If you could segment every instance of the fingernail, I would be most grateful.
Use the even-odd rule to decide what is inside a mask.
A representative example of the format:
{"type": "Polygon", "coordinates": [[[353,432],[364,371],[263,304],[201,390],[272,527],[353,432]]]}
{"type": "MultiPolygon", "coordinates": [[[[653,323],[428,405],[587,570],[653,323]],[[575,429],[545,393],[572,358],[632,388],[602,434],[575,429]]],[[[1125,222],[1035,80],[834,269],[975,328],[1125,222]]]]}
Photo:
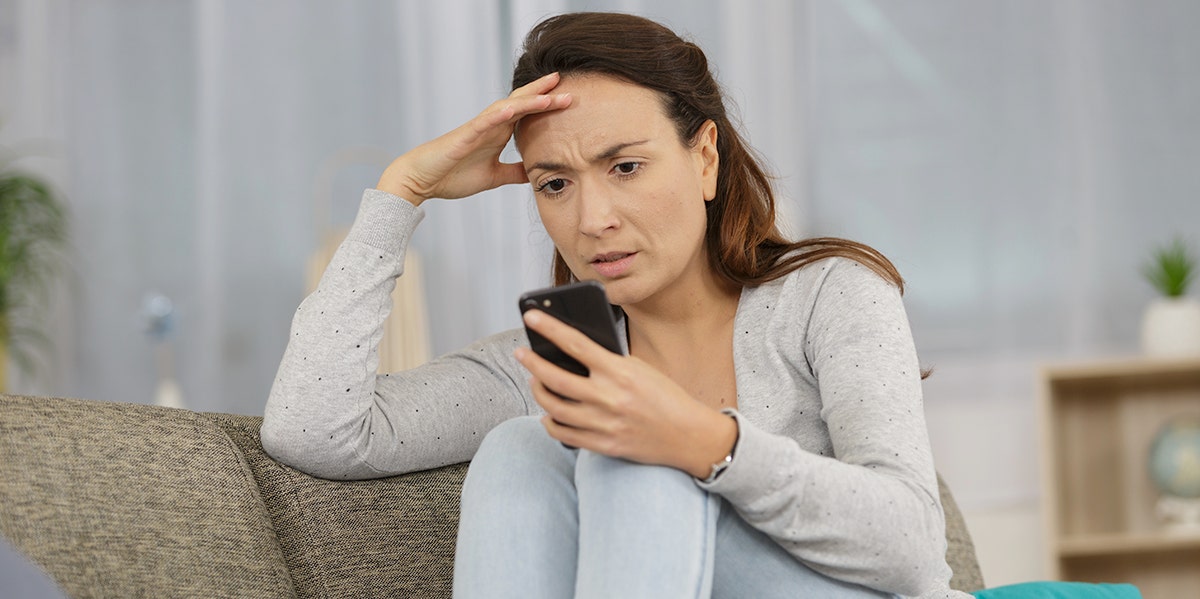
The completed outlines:
{"type": "Polygon", "coordinates": [[[560,101],[564,101],[570,98],[570,94],[568,93],[562,93],[557,95],[557,99],[560,101]]]}
{"type": "Polygon", "coordinates": [[[541,318],[540,312],[536,310],[528,310],[524,315],[525,322],[532,325],[535,325],[540,322],[541,318]]]}

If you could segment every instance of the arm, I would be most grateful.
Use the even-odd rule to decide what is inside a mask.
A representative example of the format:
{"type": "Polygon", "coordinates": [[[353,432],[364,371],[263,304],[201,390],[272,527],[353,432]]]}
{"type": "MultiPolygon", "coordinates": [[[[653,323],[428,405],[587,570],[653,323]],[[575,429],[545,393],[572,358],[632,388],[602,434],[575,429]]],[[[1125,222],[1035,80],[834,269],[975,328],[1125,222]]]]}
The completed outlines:
{"type": "Polygon", "coordinates": [[[423,469],[469,460],[486,431],[503,420],[527,412],[526,391],[509,375],[520,370],[509,354],[524,339],[514,332],[500,334],[406,372],[377,376],[379,343],[392,302],[391,293],[402,270],[407,241],[424,213],[399,197],[376,190],[366,190],[358,216],[345,242],[340,246],[315,291],[301,303],[294,316],[288,344],[268,400],[262,431],[263,446],[272,457],[315,475],[328,478],[370,478],[423,469]]]}
{"type": "Polygon", "coordinates": [[[263,446],[272,457],[315,475],[330,478],[371,478],[463,461],[471,457],[485,433],[497,423],[528,410],[527,394],[510,373],[520,371],[510,354],[520,342],[520,335],[502,334],[403,374],[375,377],[379,361],[377,350],[397,276],[401,273],[409,236],[424,214],[418,207],[429,198],[462,198],[506,184],[527,182],[522,163],[502,163],[499,156],[522,116],[565,108],[572,100],[567,94],[549,95],[560,79],[553,73],[515,90],[463,125],[398,157],[384,172],[376,190],[367,190],[354,226],[329,265],[316,291],[305,299],[295,314],[289,342],[270,395],[262,429],[263,446]]]}
{"type": "MultiPolygon", "coordinates": [[[[701,487],[724,496],[747,522],[770,536],[803,563],[832,577],[911,596],[946,587],[951,573],[945,562],[944,522],[922,414],[919,366],[897,289],[854,262],[840,261],[821,262],[828,276],[789,276],[780,295],[769,302],[777,307],[775,319],[752,316],[744,331],[761,354],[739,367],[738,397],[778,398],[780,403],[805,402],[803,421],[772,422],[772,431],[733,411],[738,427],[726,415],[700,404],[660,372],[635,357],[613,355],[569,327],[533,309],[525,314],[525,323],[590,368],[590,377],[580,377],[553,366],[530,351],[517,350],[519,360],[532,373],[532,395],[547,414],[542,420],[551,436],[570,445],[634,461],[675,467],[701,478],[738,438],[733,462],[718,479],[701,487]],[[563,401],[550,388],[574,400],[563,401]]],[[[772,416],[757,408],[764,421],[772,416]]]]}
{"type": "Polygon", "coordinates": [[[589,369],[588,377],[574,374],[551,363],[527,348],[516,349],[515,357],[532,375],[529,382],[533,398],[546,413],[542,421],[549,435],[567,445],[636,462],[669,466],[699,477],[708,477],[712,463],[729,453],[737,433],[736,424],[729,416],[698,402],[667,376],[639,358],[612,353],[572,327],[539,310],[533,309],[523,314],[526,326],[542,335],[589,369]]]}
{"type": "Polygon", "coordinates": [[[722,494],[749,523],[768,534],[800,560],[828,576],[907,595],[917,595],[945,585],[951,574],[945,563],[944,523],[923,415],[919,366],[898,290],[855,262],[838,260],[819,263],[828,268],[816,282],[816,290],[785,289],[779,305],[797,305],[796,317],[790,319],[780,349],[808,381],[796,381],[796,394],[819,393],[815,398],[804,398],[819,407],[821,421],[815,424],[827,438],[802,444],[791,434],[771,434],[738,414],[740,437],[732,465],[707,490],[722,494]]]}

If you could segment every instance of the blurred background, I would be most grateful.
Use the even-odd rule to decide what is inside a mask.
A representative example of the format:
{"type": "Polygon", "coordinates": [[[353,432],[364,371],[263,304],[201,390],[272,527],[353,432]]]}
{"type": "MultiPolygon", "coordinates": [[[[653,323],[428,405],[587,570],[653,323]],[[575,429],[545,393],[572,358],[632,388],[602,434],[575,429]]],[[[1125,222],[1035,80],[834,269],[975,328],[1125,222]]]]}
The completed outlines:
{"type": "MultiPolygon", "coordinates": [[[[1037,374],[1042,363],[1137,354],[1140,320],[1155,291],[1138,273],[1154,249],[1179,236],[1194,248],[1200,236],[1200,4],[1190,0],[976,0],[742,0],[562,0],[320,1],[0,0],[0,140],[7,158],[51,181],[70,211],[68,260],[48,299],[50,343],[34,373],[12,372],[8,387],[18,392],[152,403],[167,343],[184,405],[195,410],[260,414],[286,341],[292,313],[305,294],[305,266],[325,231],[351,223],[363,188],[372,186],[390,158],[457,125],[508,91],[511,65],[525,31],[544,16],[568,10],[618,10],[658,19],[703,46],[750,139],[778,176],[783,218],[793,236],[836,235],[867,242],[892,258],[908,282],[906,302],[922,361],[936,372],[926,383],[927,415],[938,465],[967,516],[989,586],[1043,577],[1039,513],[1037,374]]],[[[527,189],[513,186],[461,202],[431,202],[413,243],[424,262],[429,335],[435,355],[519,323],[515,299],[525,289],[548,284],[550,248],[527,189]]]]}

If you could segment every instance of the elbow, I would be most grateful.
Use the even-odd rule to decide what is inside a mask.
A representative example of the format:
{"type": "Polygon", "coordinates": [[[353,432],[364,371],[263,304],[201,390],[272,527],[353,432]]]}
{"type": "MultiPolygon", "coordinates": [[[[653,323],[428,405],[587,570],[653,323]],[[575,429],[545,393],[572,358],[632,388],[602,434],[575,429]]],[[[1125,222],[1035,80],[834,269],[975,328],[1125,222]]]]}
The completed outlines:
{"type": "Polygon", "coordinates": [[[860,560],[854,567],[849,569],[830,565],[823,567],[819,564],[805,562],[813,569],[829,577],[857,584],[880,591],[902,597],[917,597],[926,595],[939,587],[939,580],[949,581],[948,568],[944,564],[944,558],[936,556],[934,551],[907,543],[889,543],[876,545],[872,548],[864,546],[859,550],[873,558],[860,560]],[[948,575],[941,576],[944,567],[948,575]]]}
{"type": "Polygon", "coordinates": [[[269,414],[263,419],[259,432],[260,442],[263,449],[268,456],[278,462],[287,463],[286,449],[289,444],[286,438],[286,429],[277,425],[275,420],[269,414]]]}
{"type": "Polygon", "coordinates": [[[322,443],[322,438],[329,435],[318,433],[319,423],[307,414],[302,405],[287,399],[304,395],[292,389],[289,394],[277,383],[271,391],[259,432],[261,446],[265,453],[276,462],[309,475],[324,478],[334,478],[337,474],[329,470],[332,449],[331,443],[322,443]]]}
{"type": "Polygon", "coordinates": [[[359,458],[351,445],[335,435],[331,435],[329,430],[318,432],[310,428],[265,417],[260,430],[261,445],[266,454],[279,463],[313,477],[332,480],[344,480],[374,478],[380,476],[359,458]]]}
{"type": "Polygon", "coordinates": [[[327,460],[322,460],[319,456],[329,454],[311,445],[310,440],[300,438],[300,430],[281,422],[276,418],[266,417],[260,429],[260,438],[262,447],[265,453],[277,462],[312,476],[323,478],[337,478],[337,473],[331,471],[327,460]]]}
{"type": "Polygon", "coordinates": [[[941,576],[941,570],[946,567],[942,558],[921,552],[919,559],[917,554],[909,555],[899,562],[895,575],[889,582],[887,590],[902,596],[916,597],[925,595],[938,588],[937,581],[949,578],[941,576]]]}
{"type": "Polygon", "coordinates": [[[945,546],[944,534],[940,531],[921,531],[929,535],[913,532],[909,532],[910,543],[898,543],[894,545],[888,570],[892,574],[887,581],[885,590],[904,596],[922,596],[940,587],[943,583],[948,584],[951,574],[945,558],[945,546]]]}
{"type": "Polygon", "coordinates": [[[923,596],[948,584],[952,574],[946,560],[946,548],[945,517],[935,492],[919,490],[914,493],[917,503],[912,507],[903,539],[891,546],[891,560],[894,565],[890,591],[905,596],[923,596]]]}
{"type": "Polygon", "coordinates": [[[307,467],[304,452],[298,450],[302,446],[295,437],[291,428],[268,415],[263,421],[260,431],[260,439],[262,447],[265,453],[277,462],[305,472],[310,471],[307,467]]]}

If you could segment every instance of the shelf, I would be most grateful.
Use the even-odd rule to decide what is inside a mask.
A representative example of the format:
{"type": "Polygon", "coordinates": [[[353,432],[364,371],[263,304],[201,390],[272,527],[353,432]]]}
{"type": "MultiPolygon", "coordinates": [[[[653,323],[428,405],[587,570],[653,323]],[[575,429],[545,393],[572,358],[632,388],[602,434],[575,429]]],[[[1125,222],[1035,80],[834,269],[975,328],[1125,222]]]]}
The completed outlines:
{"type": "Polygon", "coordinates": [[[1058,383],[1082,382],[1100,384],[1117,380],[1144,377],[1158,377],[1175,374],[1195,375],[1200,372],[1200,358],[1165,358],[1129,357],[1090,362],[1063,363],[1048,365],[1042,368],[1043,379],[1058,383]]]}
{"type": "Polygon", "coordinates": [[[1047,535],[1047,572],[1050,578],[1086,582],[1127,582],[1137,585],[1146,599],[1197,597],[1200,586],[1200,531],[1164,531],[1156,514],[1159,496],[1147,469],[1147,452],[1164,424],[1176,418],[1200,414],[1200,359],[1129,358],[1047,366],[1041,369],[1042,390],[1041,405],[1043,500],[1047,535]]]}
{"type": "Polygon", "coordinates": [[[1200,549],[1200,532],[1175,533],[1161,532],[1157,533],[1129,533],[1077,535],[1059,539],[1059,556],[1066,558],[1096,556],[1116,556],[1191,549],[1200,549]]]}

